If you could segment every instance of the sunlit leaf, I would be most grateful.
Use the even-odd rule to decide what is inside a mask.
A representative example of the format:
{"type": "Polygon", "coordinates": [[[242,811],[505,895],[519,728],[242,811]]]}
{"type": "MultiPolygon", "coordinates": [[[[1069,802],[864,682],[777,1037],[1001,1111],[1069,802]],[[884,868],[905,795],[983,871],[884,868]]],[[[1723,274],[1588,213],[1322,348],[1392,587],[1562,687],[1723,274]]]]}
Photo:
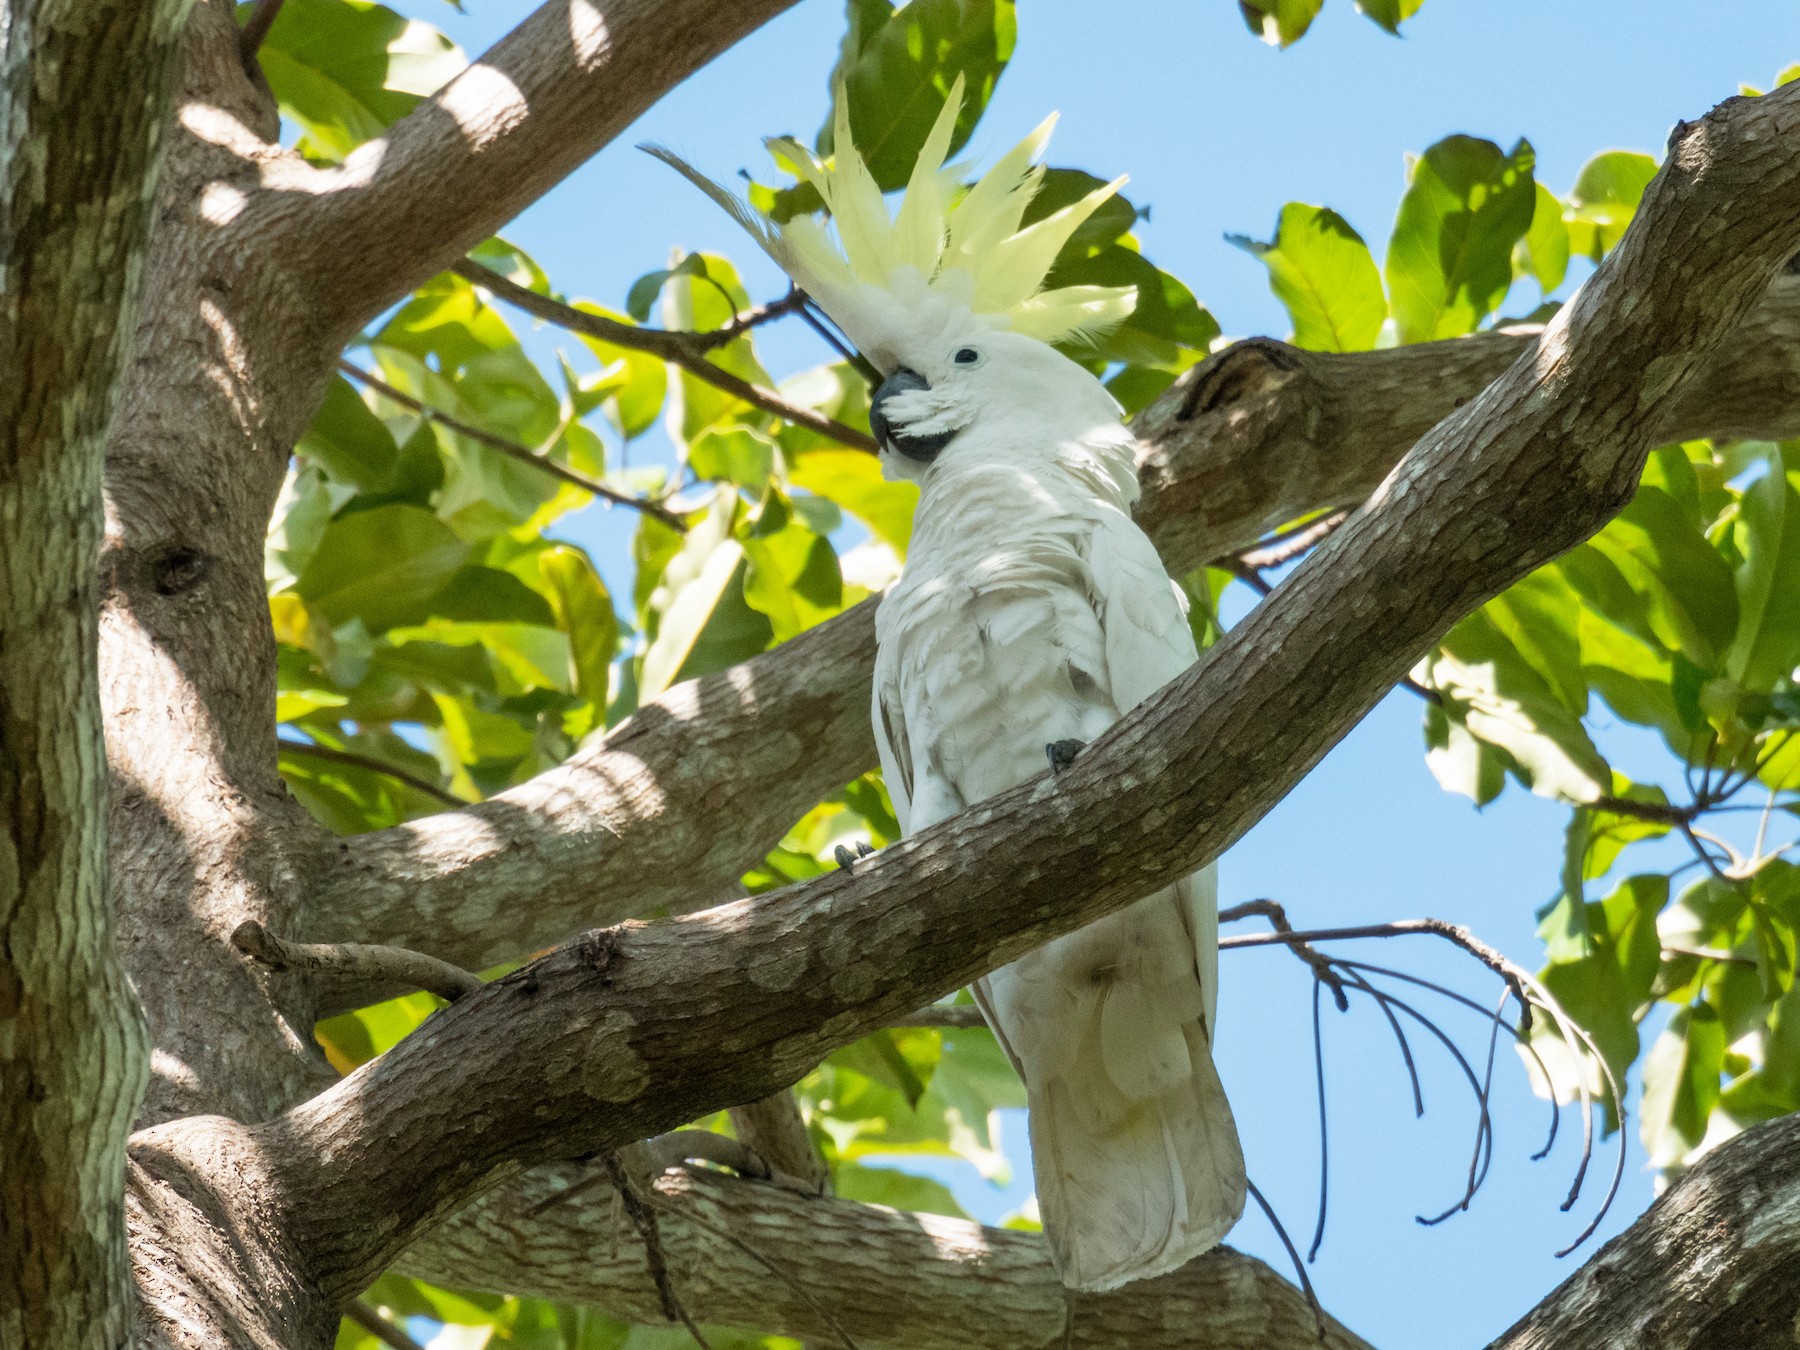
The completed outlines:
{"type": "Polygon", "coordinates": [[[1294,327],[1293,343],[1304,348],[1327,351],[1357,351],[1372,348],[1387,317],[1387,304],[1378,270],[1363,239],[1335,211],[1292,202],[1282,209],[1274,239],[1267,244],[1232,235],[1230,239],[1267,265],[1272,290],[1286,307],[1294,327]]]}
{"type": "Polygon", "coordinates": [[[1467,334],[1496,307],[1512,284],[1512,249],[1530,228],[1535,209],[1534,150],[1523,139],[1508,153],[1489,141],[1457,134],[1434,144],[1414,163],[1387,252],[1386,277],[1391,308],[1402,341],[1413,342],[1467,334]]]}

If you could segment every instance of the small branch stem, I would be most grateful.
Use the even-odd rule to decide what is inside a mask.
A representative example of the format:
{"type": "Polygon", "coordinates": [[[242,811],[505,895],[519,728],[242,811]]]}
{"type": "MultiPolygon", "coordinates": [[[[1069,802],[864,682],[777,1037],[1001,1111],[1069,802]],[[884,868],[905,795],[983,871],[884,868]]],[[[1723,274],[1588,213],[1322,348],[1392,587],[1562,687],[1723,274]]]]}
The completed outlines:
{"type": "Polygon", "coordinates": [[[529,314],[573,332],[618,346],[650,352],[740,400],[850,448],[874,453],[877,447],[872,437],[814,410],[792,403],[775,391],[740,378],[706,360],[704,352],[717,345],[712,334],[679,333],[620,323],[544,296],[474,261],[465,259],[452,266],[452,271],[529,314]]]}
{"type": "Polygon", "coordinates": [[[344,1306],[344,1316],[358,1325],[394,1350],[424,1350],[423,1346],[403,1330],[377,1311],[358,1299],[344,1306]]]}
{"type": "Polygon", "coordinates": [[[278,747],[280,751],[348,766],[363,768],[389,777],[452,808],[460,809],[470,804],[439,786],[415,774],[372,757],[332,747],[278,738],[278,747]]]}
{"type": "MultiPolygon", "coordinates": [[[[1272,899],[1264,898],[1245,902],[1219,912],[1220,925],[1238,922],[1248,918],[1260,917],[1266,920],[1277,934],[1294,935],[1295,931],[1280,904],[1272,899]]],[[[1296,956],[1309,966],[1316,980],[1332,990],[1336,1006],[1340,1012],[1348,1010],[1348,999],[1342,980],[1333,969],[1331,961],[1303,941],[1290,941],[1287,945],[1296,956]]],[[[1221,949],[1229,945],[1249,945],[1220,941],[1221,949]]]]}
{"type": "Polygon", "coordinates": [[[894,1029],[913,1028],[968,1028],[986,1025],[978,1007],[973,1004],[948,1005],[932,1004],[890,1021],[887,1026],[894,1029]]]}
{"type": "MultiPolygon", "coordinates": [[[[1220,949],[1264,945],[1302,946],[1319,942],[1426,934],[1443,938],[1475,957],[1507,983],[1520,1003],[1522,1029],[1529,1030],[1533,1000],[1528,995],[1535,982],[1530,975],[1462,926],[1442,920],[1427,918],[1386,923],[1304,931],[1279,931],[1266,934],[1244,934],[1221,938],[1220,949]]],[[[1221,921],[1233,910],[1221,913],[1221,921]]]]}
{"type": "Polygon", "coordinates": [[[283,0],[256,0],[240,31],[239,40],[240,52],[246,66],[253,62],[283,6],[283,0]]]}
{"type": "Polygon", "coordinates": [[[651,515],[677,532],[686,532],[686,522],[658,503],[623,492],[551,460],[523,445],[462,421],[429,406],[341,357],[337,366],[342,373],[414,413],[448,428],[506,456],[527,464],[606,501],[651,515]]]}
{"type": "Polygon", "coordinates": [[[434,957],[400,948],[362,944],[320,944],[291,942],[275,936],[253,919],[240,924],[231,936],[232,946],[273,970],[302,970],[326,976],[385,982],[425,990],[452,1003],[484,986],[479,977],[434,957]]]}

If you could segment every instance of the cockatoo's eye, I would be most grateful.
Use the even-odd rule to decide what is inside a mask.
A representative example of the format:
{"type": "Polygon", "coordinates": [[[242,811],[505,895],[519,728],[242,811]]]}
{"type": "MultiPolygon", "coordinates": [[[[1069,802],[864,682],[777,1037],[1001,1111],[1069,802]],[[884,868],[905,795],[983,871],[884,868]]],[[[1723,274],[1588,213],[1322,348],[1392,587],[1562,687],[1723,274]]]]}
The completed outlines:
{"type": "Polygon", "coordinates": [[[960,366],[971,367],[979,364],[982,355],[975,347],[963,347],[956,351],[953,357],[954,363],[960,366]]]}

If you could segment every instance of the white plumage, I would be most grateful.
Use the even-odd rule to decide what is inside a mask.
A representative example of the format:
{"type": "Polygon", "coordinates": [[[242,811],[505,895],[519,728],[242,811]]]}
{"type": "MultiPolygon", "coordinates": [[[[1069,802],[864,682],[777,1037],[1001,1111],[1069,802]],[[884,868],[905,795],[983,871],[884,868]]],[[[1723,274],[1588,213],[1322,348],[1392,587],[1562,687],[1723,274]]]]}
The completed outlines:
{"type": "MultiPolygon", "coordinates": [[[[1196,659],[1184,598],[1129,515],[1137,494],[1134,445],[1114,400],[1090,373],[1040,340],[1115,322],[1129,312],[1131,297],[1039,291],[1052,259],[1093,198],[1020,230],[1047,124],[962,196],[942,168],[956,109],[954,97],[926,146],[898,215],[890,217],[839,116],[834,163],[823,166],[791,142],[775,151],[817,187],[835,215],[841,255],[816,220],[771,227],[707,183],[888,376],[871,413],[887,472],[918,481],[922,493],[905,570],[879,607],[873,721],[884,774],[902,829],[912,833],[1045,771],[1049,742],[1090,741],[1196,659]]],[[[1062,1280],[1074,1289],[1104,1289],[1171,1270],[1217,1243],[1241,1214],[1246,1184],[1237,1132],[1210,1054],[1217,1002],[1217,910],[1211,868],[990,974],[975,987],[978,1004],[1027,1086],[1040,1210],[1062,1280]]]]}

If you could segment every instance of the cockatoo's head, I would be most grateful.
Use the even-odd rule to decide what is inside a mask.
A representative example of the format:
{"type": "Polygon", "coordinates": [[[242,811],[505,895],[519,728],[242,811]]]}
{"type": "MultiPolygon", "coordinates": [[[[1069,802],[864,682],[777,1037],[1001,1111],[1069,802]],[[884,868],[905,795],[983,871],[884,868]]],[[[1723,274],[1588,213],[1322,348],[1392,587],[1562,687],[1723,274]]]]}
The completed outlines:
{"type": "Polygon", "coordinates": [[[1000,330],[974,330],[917,346],[875,391],[869,418],[879,446],[884,473],[890,478],[921,479],[942,459],[1005,452],[1020,446],[1051,447],[1101,429],[1118,430],[1120,408],[1101,383],[1086,370],[1038,339],[1000,330]]]}
{"type": "Polygon", "coordinates": [[[916,478],[946,447],[987,421],[1029,424],[1060,438],[1118,419],[1118,409],[1097,379],[1049,344],[1100,332],[1128,318],[1136,302],[1136,287],[1068,286],[1044,290],[1045,278],[1074,232],[1124,183],[1123,177],[1026,226],[1022,221],[1045,173],[1035,162],[1055,122],[1049,118],[967,189],[946,162],[963,96],[959,77],[917,158],[898,210],[891,214],[879,186],[853,143],[844,89],[837,89],[833,158],[825,162],[790,139],[769,142],[774,157],[819,193],[836,237],[817,216],[772,222],[665,150],[650,148],[724,206],[884,375],[871,417],[889,474],[916,478]]]}

